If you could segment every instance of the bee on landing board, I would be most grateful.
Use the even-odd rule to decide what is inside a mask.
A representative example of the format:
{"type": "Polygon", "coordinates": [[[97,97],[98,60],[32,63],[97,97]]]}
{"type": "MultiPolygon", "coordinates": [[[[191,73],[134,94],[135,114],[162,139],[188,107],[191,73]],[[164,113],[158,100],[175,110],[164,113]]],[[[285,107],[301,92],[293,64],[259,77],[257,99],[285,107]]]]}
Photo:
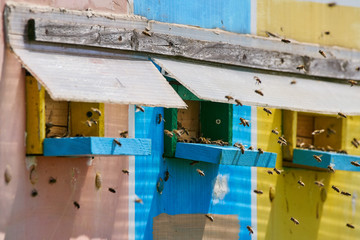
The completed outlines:
{"type": "Polygon", "coordinates": [[[100,116],[102,115],[101,111],[97,108],[91,108],[92,111],[95,112],[100,116]]]}
{"type": "Polygon", "coordinates": [[[232,96],[228,95],[226,95],[225,98],[229,101],[234,99],[232,96]]]}

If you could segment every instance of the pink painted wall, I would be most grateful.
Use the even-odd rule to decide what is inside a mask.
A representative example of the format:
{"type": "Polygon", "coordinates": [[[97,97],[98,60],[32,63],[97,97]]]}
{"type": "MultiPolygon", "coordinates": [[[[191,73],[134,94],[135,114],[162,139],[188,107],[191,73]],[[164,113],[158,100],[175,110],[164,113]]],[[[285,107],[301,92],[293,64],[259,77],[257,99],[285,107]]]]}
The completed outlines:
{"type": "MultiPolygon", "coordinates": [[[[31,184],[29,177],[29,171],[26,167],[25,144],[25,103],[24,72],[14,55],[5,47],[3,37],[0,41],[0,167],[0,217],[0,239],[127,239],[128,229],[128,176],[123,174],[121,170],[128,167],[128,157],[96,157],[90,167],[88,163],[89,158],[55,158],[37,157],[37,166],[34,176],[38,179],[35,184],[31,184]],[[3,180],[3,176],[6,166],[11,167],[12,179],[7,186],[3,180]],[[96,171],[102,175],[103,185],[100,190],[96,190],[94,182],[96,171]],[[57,182],[51,186],[48,182],[50,176],[56,178],[57,182]],[[36,187],[39,196],[32,197],[31,192],[36,187]],[[80,209],[74,208],[73,201],[79,202],[80,209]],[[116,189],[116,194],[110,193],[108,187],[116,189]]],[[[56,7],[62,7],[71,9],[84,10],[88,8],[115,13],[127,13],[128,5],[127,0],[81,0],[77,1],[65,0],[32,0],[27,2],[56,7]]],[[[105,136],[112,137],[118,136],[118,131],[127,129],[128,106],[106,104],[105,109],[105,136]]],[[[1,1],[1,22],[0,26],[2,31],[2,14],[5,1],[1,1]]]]}

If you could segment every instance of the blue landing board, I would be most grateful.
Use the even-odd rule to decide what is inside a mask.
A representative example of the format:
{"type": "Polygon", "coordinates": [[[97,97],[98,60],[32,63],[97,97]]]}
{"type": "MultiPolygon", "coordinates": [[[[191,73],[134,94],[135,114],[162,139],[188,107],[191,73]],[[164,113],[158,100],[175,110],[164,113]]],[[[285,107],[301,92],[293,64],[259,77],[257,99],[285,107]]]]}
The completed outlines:
{"type": "Polygon", "coordinates": [[[293,163],[299,165],[314,167],[322,169],[327,170],[327,166],[331,165],[335,170],[356,171],[360,171],[360,167],[357,167],[351,164],[352,161],[360,163],[360,156],[356,156],[336,153],[311,150],[303,149],[294,149],[293,158],[293,163]],[[321,155],[321,162],[318,162],[312,155],[321,155]]]}
{"type": "Polygon", "coordinates": [[[114,138],[96,137],[72,137],[68,138],[45,138],[43,143],[44,151],[44,156],[90,156],[97,155],[151,155],[151,139],[143,139],[137,138],[133,139],[129,138],[115,138],[121,143],[121,147],[114,142],[114,138]]]}
{"type": "Polygon", "coordinates": [[[245,166],[266,167],[271,168],[275,167],[276,160],[277,154],[275,153],[265,152],[261,154],[257,151],[245,150],[245,154],[242,154],[240,149],[235,147],[225,146],[212,145],[208,144],[184,143],[177,143],[176,148],[175,157],[178,158],[193,160],[218,164],[230,165],[245,166]]]}

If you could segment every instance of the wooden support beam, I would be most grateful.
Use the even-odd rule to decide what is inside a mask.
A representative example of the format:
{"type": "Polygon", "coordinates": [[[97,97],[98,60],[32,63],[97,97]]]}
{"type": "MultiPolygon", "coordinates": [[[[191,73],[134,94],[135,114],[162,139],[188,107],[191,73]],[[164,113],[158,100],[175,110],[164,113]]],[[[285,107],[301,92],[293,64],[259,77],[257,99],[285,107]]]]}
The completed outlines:
{"type": "Polygon", "coordinates": [[[38,84],[37,80],[31,76],[26,76],[25,82],[26,88],[26,154],[33,154],[37,155],[43,153],[43,141],[45,137],[45,88],[38,84]]]}
{"type": "MultiPolygon", "coordinates": [[[[209,37],[205,39],[198,39],[184,35],[181,30],[174,34],[171,30],[176,25],[166,24],[169,28],[168,32],[158,30],[166,23],[151,22],[151,27],[145,28],[128,27],[131,21],[124,25],[120,24],[115,26],[97,23],[94,17],[83,23],[68,21],[70,14],[66,14],[62,20],[55,20],[39,18],[31,18],[28,22],[28,39],[40,42],[82,45],[139,52],[154,55],[163,55],[173,57],[181,57],[187,59],[245,67],[321,77],[344,79],[355,79],[360,80],[360,73],[356,70],[360,65],[360,53],[354,51],[308,44],[292,43],[283,43],[280,38],[267,39],[260,37],[230,33],[224,31],[214,30],[197,29],[200,35],[204,30],[220,36],[220,38],[209,37]],[[325,59],[319,52],[320,49],[328,55],[325,59]],[[339,51],[347,52],[338,55],[339,51]],[[297,69],[302,65],[304,69],[297,69]]],[[[181,26],[184,32],[190,26],[181,26]]]]}

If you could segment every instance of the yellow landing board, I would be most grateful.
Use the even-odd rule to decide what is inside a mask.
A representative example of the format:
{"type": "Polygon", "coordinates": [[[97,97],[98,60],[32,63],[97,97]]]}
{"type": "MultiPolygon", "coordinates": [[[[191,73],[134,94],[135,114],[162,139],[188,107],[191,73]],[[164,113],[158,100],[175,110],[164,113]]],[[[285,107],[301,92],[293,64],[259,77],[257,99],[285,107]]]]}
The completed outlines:
{"type": "Polygon", "coordinates": [[[265,31],[276,33],[287,38],[294,39],[301,42],[318,43],[322,45],[339,46],[349,48],[354,48],[360,50],[360,8],[348,6],[341,6],[341,1],[324,1],[325,3],[321,3],[308,1],[284,0],[257,0],[257,34],[265,37],[265,31]],[[326,3],[330,2],[337,2],[337,6],[329,7],[326,3]],[[325,32],[329,32],[328,36],[325,32]]]}

